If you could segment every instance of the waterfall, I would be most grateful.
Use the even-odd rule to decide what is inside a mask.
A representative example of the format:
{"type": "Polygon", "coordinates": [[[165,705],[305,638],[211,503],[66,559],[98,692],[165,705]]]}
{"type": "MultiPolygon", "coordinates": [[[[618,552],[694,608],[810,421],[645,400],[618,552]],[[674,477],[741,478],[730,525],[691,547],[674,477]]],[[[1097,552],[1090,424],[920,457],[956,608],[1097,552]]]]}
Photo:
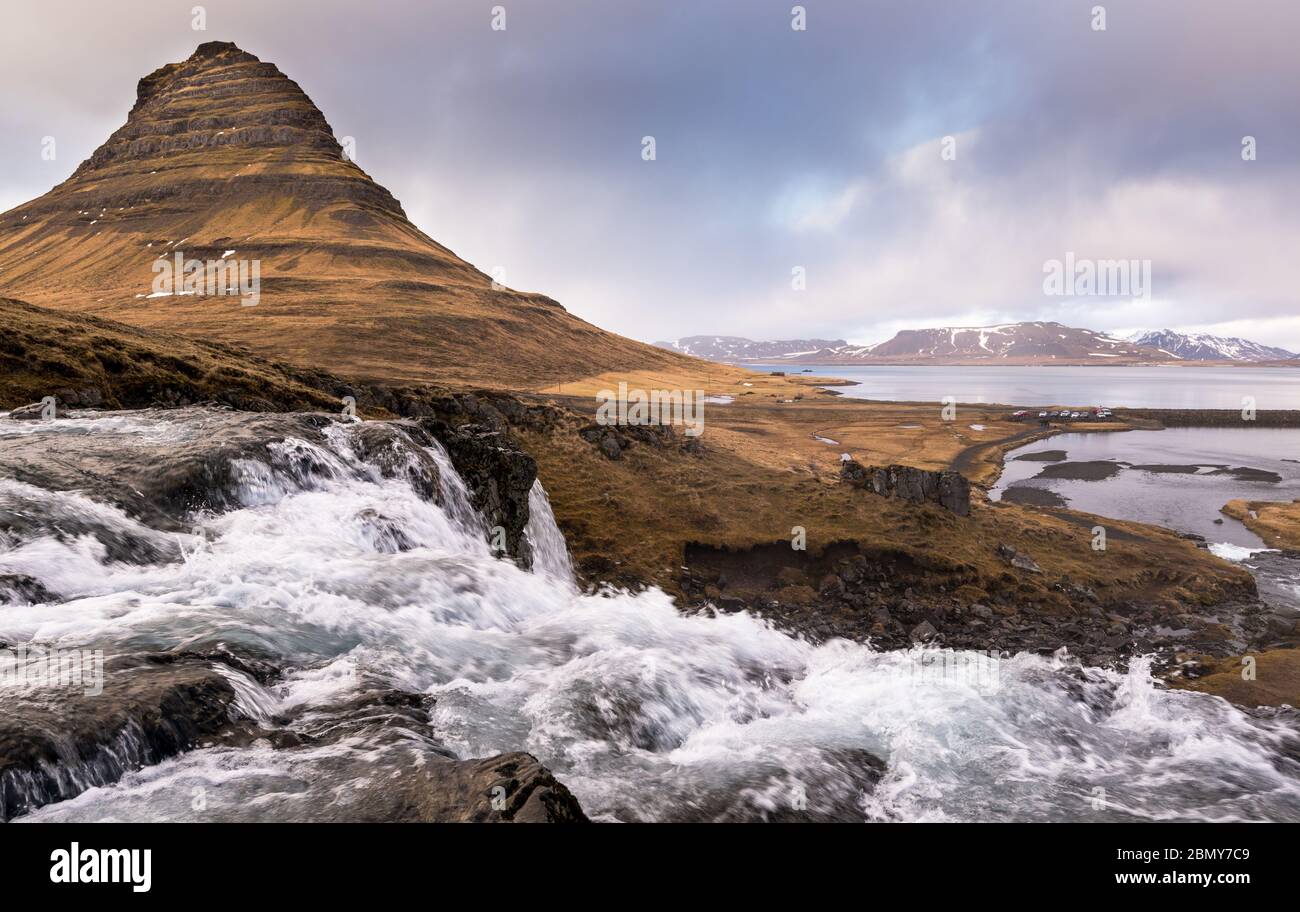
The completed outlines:
{"type": "MultiPolygon", "coordinates": [[[[22,515],[18,534],[0,537],[0,572],[30,575],[53,594],[51,601],[14,602],[0,608],[0,643],[104,649],[110,657],[144,651],[230,652],[276,668],[264,683],[241,676],[235,697],[245,716],[286,737],[204,747],[143,768],[22,817],[29,820],[334,819],[353,782],[381,756],[396,777],[411,769],[410,744],[361,725],[335,746],[286,736],[315,732],[372,692],[409,694],[433,700],[418,737],[462,759],[525,749],[551,768],[594,818],[606,820],[1143,820],[1300,819],[1300,741],[1293,718],[1243,711],[1218,698],[1159,687],[1140,662],[1127,673],[1080,666],[1066,655],[993,657],[927,647],[885,653],[843,639],[813,645],[748,614],[682,614],[663,591],[581,593],[542,485],[530,493],[534,572],[496,558],[467,515],[463,486],[444,454],[433,453],[442,474],[441,506],[418,493],[409,477],[383,475],[358,456],[344,429],[242,459],[234,505],[186,514],[181,532],[155,530],[106,503],[26,485],[0,486],[0,519],[22,515]],[[124,529],[152,547],[119,554],[103,544],[124,529]],[[194,811],[192,796],[202,792],[205,810],[194,811]],[[184,551],[160,545],[180,536],[184,551]]],[[[136,432],[111,423],[57,441],[68,460],[80,445],[138,460],[136,432]]],[[[155,443],[212,433],[201,410],[133,415],[132,422],[171,427],[155,443]]],[[[0,457],[18,459],[25,451],[0,427],[0,457]]],[[[60,432],[25,428],[26,441],[60,432]]]]}
{"type": "Polygon", "coordinates": [[[562,581],[573,581],[574,570],[564,537],[557,525],[549,499],[539,479],[535,480],[529,492],[529,502],[530,516],[525,532],[532,547],[534,570],[562,581]]]}

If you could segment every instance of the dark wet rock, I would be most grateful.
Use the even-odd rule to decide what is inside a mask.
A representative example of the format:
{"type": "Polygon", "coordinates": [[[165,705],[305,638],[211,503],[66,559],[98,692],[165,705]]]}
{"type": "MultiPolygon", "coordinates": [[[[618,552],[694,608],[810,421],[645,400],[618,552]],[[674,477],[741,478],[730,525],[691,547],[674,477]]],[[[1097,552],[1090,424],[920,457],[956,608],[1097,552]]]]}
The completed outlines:
{"type": "Polygon", "coordinates": [[[431,763],[377,789],[366,803],[363,814],[350,820],[442,822],[586,823],[588,819],[577,800],[534,756],[520,751],[480,760],[431,763]]]}
{"type": "Polygon", "coordinates": [[[961,517],[969,514],[970,485],[968,480],[959,473],[950,471],[939,472],[898,465],[882,467],[865,467],[852,459],[841,463],[841,478],[850,485],[887,497],[894,497],[914,504],[935,503],[961,517]]]}
{"type": "MultiPolygon", "coordinates": [[[[168,413],[168,430],[177,432],[157,438],[136,432],[115,430],[111,423],[74,433],[33,434],[0,439],[0,473],[48,491],[77,492],[96,501],[115,505],[156,529],[174,531],[183,528],[188,514],[196,510],[222,511],[240,505],[241,466],[254,461],[276,469],[292,482],[301,484],[330,475],[331,469],[303,444],[320,443],[324,429],[336,422],[333,416],[307,413],[281,414],[239,412],[223,408],[191,408],[168,413]]],[[[78,510],[69,507],[71,522],[87,523],[78,510]]],[[[128,420],[158,413],[122,413],[128,420]]]]}
{"type": "Polygon", "coordinates": [[[417,439],[425,436],[422,429],[411,423],[361,422],[350,432],[349,441],[359,456],[368,463],[376,467],[383,478],[399,478],[405,480],[419,496],[431,502],[440,503],[440,475],[436,462],[424,447],[430,441],[417,439]]]}
{"type": "Polygon", "coordinates": [[[302,487],[333,475],[333,467],[314,450],[299,443],[320,444],[324,430],[334,422],[334,417],[316,414],[256,414],[218,410],[211,419],[211,434],[172,444],[154,454],[142,454],[131,473],[133,489],[141,493],[147,505],[176,520],[198,510],[222,511],[242,506],[240,463],[252,461],[271,466],[302,487]]]}
{"type": "Polygon", "coordinates": [[[1036,477],[1046,479],[1083,480],[1091,481],[1108,479],[1118,474],[1123,468],[1119,463],[1108,461],[1085,461],[1081,462],[1065,462],[1045,466],[1036,477]]]}
{"type": "Polygon", "coordinates": [[[67,404],[72,407],[87,409],[97,409],[103,406],[105,400],[103,394],[97,387],[83,387],[76,389],[64,388],[58,390],[55,394],[59,402],[67,404]]]}
{"type": "Polygon", "coordinates": [[[1221,476],[1227,475],[1241,481],[1251,481],[1274,484],[1281,482],[1281,476],[1271,471],[1248,467],[1217,468],[1207,474],[1221,476]]]}
{"type": "Polygon", "coordinates": [[[1202,466],[1196,465],[1154,464],[1139,464],[1131,466],[1133,469],[1143,471],[1154,474],[1197,474],[1202,466]]]}
{"type": "Polygon", "coordinates": [[[291,769],[302,768],[301,780],[273,797],[270,806],[208,802],[196,819],[237,821],[266,819],[359,822],[586,822],[578,801],[533,755],[512,752],[484,759],[462,760],[434,739],[429,712],[435,702],[428,695],[375,686],[350,695],[334,705],[298,707],[291,715],[258,721],[239,713],[232,678],[243,676],[250,688],[276,679],[279,670],[258,658],[234,655],[220,645],[208,650],[109,658],[104,664],[101,693],[95,694],[88,674],[82,685],[19,691],[0,715],[0,819],[8,819],[117,781],[125,774],[199,746],[243,750],[258,744],[286,754],[291,769]]]}
{"type": "Polygon", "coordinates": [[[1002,501],[1029,506],[1052,508],[1064,508],[1068,506],[1068,500],[1056,492],[1046,488],[1017,483],[1008,486],[1002,493],[1002,501]]]}
{"type": "Polygon", "coordinates": [[[36,604],[54,601],[58,598],[38,580],[25,574],[0,574],[0,606],[7,604],[36,604]]]}
{"type": "Polygon", "coordinates": [[[1057,462],[1064,461],[1067,457],[1067,451],[1063,450],[1042,450],[1023,454],[1013,457],[1011,461],[1057,462]]]}
{"type": "Polygon", "coordinates": [[[609,435],[602,438],[599,444],[599,447],[603,455],[612,460],[617,460],[621,458],[623,448],[620,444],[618,438],[613,435],[609,435]]]}
{"type": "Polygon", "coordinates": [[[534,458],[519,447],[508,431],[494,430],[470,423],[453,428],[437,420],[425,420],[420,424],[442,443],[458,473],[470,491],[474,507],[483,515],[488,527],[503,527],[507,554],[523,567],[532,567],[532,550],[524,533],[529,517],[529,493],[538,473],[534,458]]]}
{"type": "MultiPolygon", "coordinates": [[[[502,822],[571,823],[588,821],[575,797],[534,756],[518,751],[487,758],[462,760],[433,737],[430,714],[435,702],[429,695],[376,686],[349,696],[337,705],[297,710],[297,714],[273,719],[269,727],[246,723],[224,736],[223,743],[243,747],[262,740],[291,756],[312,753],[310,780],[296,800],[277,805],[276,819],[345,822],[502,822]],[[346,791],[335,788],[339,782],[349,783],[346,791]]],[[[258,819],[256,813],[242,808],[214,808],[210,819],[227,820],[258,819]]]]}
{"type": "Polygon", "coordinates": [[[8,418],[12,420],[46,420],[52,418],[64,419],[70,416],[63,402],[56,400],[53,406],[53,411],[47,413],[48,404],[43,402],[32,403],[15,408],[9,413],[8,418]]]}
{"type": "MultiPolygon", "coordinates": [[[[107,559],[112,562],[143,564],[179,559],[180,551],[175,539],[111,514],[86,511],[84,503],[74,495],[62,496],[39,489],[18,487],[0,490],[0,543],[12,547],[44,537],[68,544],[84,538],[93,539],[103,548],[107,559]]],[[[0,450],[0,465],[4,460],[4,453],[0,450]]]]}
{"type": "Polygon", "coordinates": [[[71,798],[89,788],[111,784],[128,771],[155,763],[196,746],[202,739],[216,735],[238,717],[234,688],[213,663],[194,659],[184,660],[139,656],[104,658],[100,682],[90,661],[83,666],[82,682],[55,687],[23,688],[4,695],[4,710],[0,715],[0,819],[6,820],[55,801],[71,798]]]}
{"type": "Polygon", "coordinates": [[[937,629],[928,621],[923,620],[914,627],[910,632],[911,639],[915,642],[924,642],[933,639],[938,633],[937,629]]]}

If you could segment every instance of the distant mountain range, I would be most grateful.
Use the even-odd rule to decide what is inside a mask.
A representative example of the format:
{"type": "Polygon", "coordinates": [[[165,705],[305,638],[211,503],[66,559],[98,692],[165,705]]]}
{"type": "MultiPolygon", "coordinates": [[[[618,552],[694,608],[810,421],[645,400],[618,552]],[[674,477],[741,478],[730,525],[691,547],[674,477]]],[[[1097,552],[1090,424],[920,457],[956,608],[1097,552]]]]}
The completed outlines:
{"type": "Polygon", "coordinates": [[[829,350],[837,350],[849,347],[848,341],[816,339],[761,342],[734,336],[690,336],[671,342],[662,341],[654,343],[658,347],[709,360],[727,362],[747,360],[763,360],[794,357],[829,350]]]}
{"type": "Polygon", "coordinates": [[[1203,361],[1235,361],[1258,362],[1295,359],[1300,356],[1284,349],[1268,346],[1238,337],[1223,337],[1200,333],[1181,333],[1167,329],[1134,333],[1126,337],[1135,344],[1167,352],[1182,360],[1203,361]]]}
{"type": "Polygon", "coordinates": [[[904,330],[885,342],[860,347],[841,340],[810,339],[758,342],[737,336],[691,336],[672,342],[657,342],[657,346],[705,359],[725,362],[786,361],[805,364],[900,363],[968,364],[977,363],[1026,364],[1119,364],[1174,363],[1182,361],[1259,362],[1296,359],[1294,353],[1241,339],[1178,333],[1171,330],[1140,333],[1126,339],[1054,322],[1020,322],[981,327],[950,327],[904,330]]]}

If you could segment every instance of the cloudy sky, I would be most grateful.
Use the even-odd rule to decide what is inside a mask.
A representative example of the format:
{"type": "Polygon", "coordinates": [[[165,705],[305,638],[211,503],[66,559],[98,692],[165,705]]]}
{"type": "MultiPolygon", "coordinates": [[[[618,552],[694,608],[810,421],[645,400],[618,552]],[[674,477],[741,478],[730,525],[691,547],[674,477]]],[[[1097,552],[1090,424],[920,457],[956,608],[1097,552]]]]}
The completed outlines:
{"type": "Polygon", "coordinates": [[[204,31],[193,30],[193,0],[49,1],[6,8],[0,46],[0,210],[39,195],[64,178],[126,119],[139,77],[210,40],[229,40],[279,67],[303,86],[341,136],[355,136],[358,163],[395,194],[422,229],[485,271],[503,268],[507,285],[548,294],[590,321],[646,341],[708,332],[774,338],[818,336],[873,343],[907,327],[1047,319],[1109,331],[1165,326],[1238,334],[1300,351],[1300,292],[1290,272],[1300,251],[1300,3],[1290,0],[1111,0],[1099,31],[1095,0],[805,0],[806,30],[795,30],[790,0],[311,0],[209,0],[204,31]],[[1068,252],[1080,259],[1150,260],[1150,299],[1044,295],[1044,263],[1068,252]],[[44,136],[57,139],[57,160],[40,158],[44,136]],[[492,30],[493,6],[505,8],[505,31],[492,30]],[[644,136],[655,137],[655,160],[642,159],[644,136]],[[1255,137],[1256,160],[1242,159],[1245,136],[1255,137]],[[807,275],[804,291],[791,288],[796,266],[807,275]]]}

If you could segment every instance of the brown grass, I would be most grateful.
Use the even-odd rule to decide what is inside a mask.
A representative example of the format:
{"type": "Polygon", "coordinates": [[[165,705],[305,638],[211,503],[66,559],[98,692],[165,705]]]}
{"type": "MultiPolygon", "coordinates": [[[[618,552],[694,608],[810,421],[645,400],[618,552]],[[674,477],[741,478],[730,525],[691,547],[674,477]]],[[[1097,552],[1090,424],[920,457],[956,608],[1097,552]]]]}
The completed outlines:
{"type": "MultiPolygon", "coordinates": [[[[826,398],[786,403],[757,398],[706,408],[703,456],[637,443],[618,461],[610,461],[569,429],[558,433],[524,432],[524,443],[538,459],[540,475],[576,558],[597,576],[627,583],[652,582],[676,592],[688,542],[738,549],[791,540],[793,526],[805,528],[810,553],[847,539],[868,548],[906,554],[933,570],[935,578],[970,579],[964,596],[973,602],[991,591],[1014,589],[1025,603],[1062,611],[1069,607],[1058,586],[1068,582],[1093,588],[1104,601],[1143,599],[1175,605],[1205,604],[1249,586],[1248,574],[1162,529],[1064,511],[1041,511],[1010,504],[990,504],[976,491],[972,516],[961,519],[935,506],[913,507],[839,484],[839,453],[848,451],[865,464],[899,463],[942,469],[973,449],[978,473],[991,478],[1006,440],[1027,430],[991,411],[960,409],[956,424],[942,422],[937,407],[826,398]],[[1002,543],[1030,553],[1046,572],[1040,576],[1012,574],[994,549],[1002,543]],[[1092,526],[1108,528],[1108,551],[1092,550],[1092,526]],[[832,447],[812,439],[814,433],[840,441],[832,447]],[[971,431],[970,423],[985,424],[987,431],[971,431]]],[[[591,414],[593,401],[569,398],[554,401],[591,414]]]]}
{"type": "Polygon", "coordinates": [[[89,389],[99,392],[104,408],[131,408],[219,399],[235,404],[280,409],[339,409],[339,399],[322,389],[324,377],[270,362],[226,345],[204,342],[172,334],[146,331],[94,317],[50,311],[20,301],[0,298],[0,407],[10,409],[53,395],[65,404],[70,395],[89,389]]]}
{"type": "Polygon", "coordinates": [[[1221,510],[1224,514],[1240,521],[1256,534],[1270,547],[1286,550],[1300,550],[1300,500],[1288,502],[1250,501],[1237,499],[1229,502],[1221,510]]]}
{"type": "Polygon", "coordinates": [[[1248,680],[1242,676],[1247,667],[1242,660],[1246,657],[1236,657],[1219,661],[1212,673],[1193,680],[1173,679],[1176,686],[1195,691],[1217,695],[1240,705],[1249,706],[1279,706],[1285,704],[1300,708],[1300,650],[1288,649],[1274,649],[1254,655],[1254,680],[1248,680]]]}

